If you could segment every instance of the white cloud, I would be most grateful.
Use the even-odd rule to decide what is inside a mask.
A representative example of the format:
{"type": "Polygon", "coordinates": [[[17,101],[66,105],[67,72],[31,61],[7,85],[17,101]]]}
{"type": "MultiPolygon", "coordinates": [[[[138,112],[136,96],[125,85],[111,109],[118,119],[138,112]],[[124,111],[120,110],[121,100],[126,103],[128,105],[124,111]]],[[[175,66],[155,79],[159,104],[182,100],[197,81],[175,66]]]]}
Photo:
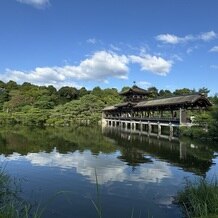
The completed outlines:
{"type": "Polygon", "coordinates": [[[141,81],[137,82],[138,85],[143,87],[144,88],[152,87],[151,86],[152,84],[150,82],[146,81],[141,81]]]}
{"type": "Polygon", "coordinates": [[[127,79],[127,76],[129,69],[127,65],[129,61],[125,55],[117,55],[116,53],[103,51],[98,51],[88,58],[80,62],[80,64],[76,66],[74,65],[68,65],[61,67],[38,67],[28,72],[23,71],[13,70],[7,69],[5,73],[0,75],[0,80],[6,81],[13,80],[20,84],[24,82],[30,82],[34,84],[40,85],[51,84],[57,87],[60,87],[60,85],[68,84],[75,84],[76,87],[75,81],[79,81],[83,80],[89,81],[93,80],[105,82],[108,78],[113,77],[121,79],[127,79]]]}
{"type": "Polygon", "coordinates": [[[203,40],[204,41],[209,41],[214,39],[218,36],[217,35],[214,31],[209,31],[211,32],[206,32],[199,35],[199,39],[203,40]]]}
{"type": "Polygon", "coordinates": [[[215,46],[213,47],[208,51],[213,52],[218,52],[218,46],[215,46]]]}
{"type": "Polygon", "coordinates": [[[218,65],[211,65],[210,68],[217,70],[218,70],[218,65]]]}
{"type": "Polygon", "coordinates": [[[188,54],[189,54],[193,52],[193,51],[198,49],[200,47],[197,45],[190,47],[186,50],[187,55],[188,54]]]}
{"type": "Polygon", "coordinates": [[[64,66],[38,67],[34,69],[28,71],[20,70],[6,69],[5,72],[0,74],[0,80],[7,82],[10,80],[16,81],[18,84],[22,84],[24,82],[29,82],[33,84],[40,85],[52,85],[58,88],[65,86],[69,86],[80,87],[79,83],[86,81],[95,81],[99,82],[108,83],[110,78],[124,79],[128,79],[129,65],[131,63],[139,64],[142,71],[149,71],[155,74],[160,75],[167,75],[170,71],[174,61],[166,60],[159,56],[152,56],[148,54],[138,55],[119,55],[112,51],[97,51],[92,55],[83,60],[78,64],[67,64],[64,66]]]}
{"type": "Polygon", "coordinates": [[[90,38],[85,42],[92,44],[96,44],[97,42],[98,41],[94,38],[90,38]]]}
{"type": "Polygon", "coordinates": [[[50,5],[50,0],[16,0],[16,1],[21,3],[26,4],[33,6],[37,8],[44,8],[49,5],[50,5]]]}
{"type": "Polygon", "coordinates": [[[157,36],[156,35],[156,40],[164,42],[164,43],[175,44],[179,43],[181,40],[181,38],[177,36],[169,34],[161,34],[157,36]]]}
{"type": "Polygon", "coordinates": [[[158,75],[164,76],[168,74],[170,71],[173,63],[171,62],[173,61],[166,60],[160,57],[154,56],[152,56],[148,54],[147,54],[143,56],[137,56],[133,55],[129,56],[130,60],[134,63],[136,63],[140,64],[142,72],[143,71],[150,71],[158,75]]]}
{"type": "Polygon", "coordinates": [[[172,54],[172,59],[178,61],[182,62],[183,60],[184,59],[180,56],[176,54],[174,54],[173,56],[172,54]]]}
{"type": "Polygon", "coordinates": [[[178,36],[171,34],[161,34],[156,36],[155,39],[162,42],[162,43],[169,44],[176,44],[183,43],[191,41],[200,40],[205,41],[209,41],[214,39],[217,38],[218,35],[213,31],[209,31],[211,32],[207,32],[196,35],[187,35],[183,37],[178,36]]]}
{"type": "Polygon", "coordinates": [[[122,50],[118,47],[112,44],[110,44],[111,49],[115,51],[120,51],[122,50]]]}
{"type": "Polygon", "coordinates": [[[192,53],[193,52],[193,48],[191,47],[187,49],[186,52],[188,54],[192,53]]]}

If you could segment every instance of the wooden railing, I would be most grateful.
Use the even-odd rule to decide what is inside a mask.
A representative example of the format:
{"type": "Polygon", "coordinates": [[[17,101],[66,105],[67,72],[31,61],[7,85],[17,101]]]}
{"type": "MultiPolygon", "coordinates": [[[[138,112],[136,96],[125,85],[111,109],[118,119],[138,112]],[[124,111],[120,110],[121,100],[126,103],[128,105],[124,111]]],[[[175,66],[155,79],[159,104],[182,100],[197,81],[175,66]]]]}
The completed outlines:
{"type": "Polygon", "coordinates": [[[147,121],[153,122],[170,123],[172,123],[179,124],[180,122],[179,118],[166,118],[150,117],[126,117],[110,116],[106,116],[105,119],[117,120],[124,121],[134,121],[149,122],[147,121]]]}

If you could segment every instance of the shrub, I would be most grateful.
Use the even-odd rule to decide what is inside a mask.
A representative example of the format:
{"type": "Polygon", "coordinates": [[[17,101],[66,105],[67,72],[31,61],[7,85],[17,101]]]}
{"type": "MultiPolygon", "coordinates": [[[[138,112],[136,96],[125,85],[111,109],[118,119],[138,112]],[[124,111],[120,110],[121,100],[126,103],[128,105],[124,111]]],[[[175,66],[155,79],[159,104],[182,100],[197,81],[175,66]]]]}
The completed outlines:
{"type": "Polygon", "coordinates": [[[207,131],[202,127],[193,126],[191,127],[180,127],[180,135],[183,136],[187,136],[193,138],[202,138],[206,137],[207,133],[207,131]]]}

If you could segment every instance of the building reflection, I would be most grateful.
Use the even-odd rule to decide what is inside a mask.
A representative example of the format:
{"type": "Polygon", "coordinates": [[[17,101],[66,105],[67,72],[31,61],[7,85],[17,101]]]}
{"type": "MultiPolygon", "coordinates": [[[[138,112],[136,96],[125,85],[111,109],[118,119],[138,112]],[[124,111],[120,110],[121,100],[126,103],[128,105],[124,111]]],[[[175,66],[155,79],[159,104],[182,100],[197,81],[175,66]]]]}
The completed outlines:
{"type": "Polygon", "coordinates": [[[178,140],[173,140],[161,139],[156,137],[152,137],[124,132],[111,128],[104,128],[103,133],[106,137],[110,138],[116,141],[122,154],[121,157],[122,160],[135,167],[141,163],[149,162],[152,161],[152,158],[163,160],[181,168],[186,171],[195,173],[195,174],[204,176],[213,164],[214,150],[210,147],[203,145],[196,145],[192,143],[186,141],[178,140]],[[151,158],[147,158],[143,159],[143,157],[153,157],[151,158]]]}

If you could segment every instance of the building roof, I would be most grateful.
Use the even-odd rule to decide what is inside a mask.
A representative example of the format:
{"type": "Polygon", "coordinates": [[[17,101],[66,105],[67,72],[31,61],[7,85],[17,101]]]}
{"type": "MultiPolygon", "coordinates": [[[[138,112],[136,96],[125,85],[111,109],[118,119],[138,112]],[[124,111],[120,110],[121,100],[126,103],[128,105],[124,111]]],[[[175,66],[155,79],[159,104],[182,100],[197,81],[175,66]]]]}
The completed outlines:
{"type": "Polygon", "coordinates": [[[211,103],[204,95],[200,94],[193,94],[191,95],[178,96],[172,97],[159,99],[155,99],[146,101],[139,102],[135,107],[135,108],[148,107],[166,106],[171,105],[184,105],[184,104],[188,105],[192,105],[196,103],[197,102],[205,104],[206,106],[210,106],[212,105],[211,103]]]}
{"type": "Polygon", "coordinates": [[[112,106],[108,106],[103,109],[103,111],[111,111],[115,110],[119,108],[131,106],[132,107],[136,105],[138,103],[128,102],[122,102],[124,103],[120,103],[112,106]]]}
{"type": "Polygon", "coordinates": [[[102,110],[105,111],[109,111],[116,110],[119,108],[121,108],[127,106],[131,106],[134,108],[143,108],[162,107],[175,107],[179,106],[180,107],[184,105],[189,106],[193,106],[197,104],[202,107],[208,106],[212,106],[211,102],[202,94],[196,93],[198,94],[187,95],[170,97],[166,98],[155,99],[143,101],[138,103],[127,102],[116,104],[117,105],[107,107],[102,110]]]}
{"type": "Polygon", "coordinates": [[[116,110],[123,107],[130,106],[134,108],[150,108],[171,107],[176,108],[174,107],[193,106],[199,106],[201,107],[212,106],[211,102],[208,99],[204,94],[200,93],[196,93],[194,94],[188,95],[176,96],[165,98],[154,99],[142,101],[137,103],[129,102],[125,102],[117,104],[113,106],[109,106],[103,109],[103,111],[109,111],[116,110]]]}
{"type": "Polygon", "coordinates": [[[111,111],[117,109],[115,106],[108,106],[104,108],[103,111],[111,111]]]}
{"type": "Polygon", "coordinates": [[[113,106],[118,107],[123,107],[130,106],[134,106],[138,103],[128,102],[122,102],[124,103],[120,103],[113,106]]]}
{"type": "Polygon", "coordinates": [[[123,96],[130,94],[135,94],[133,93],[137,94],[142,95],[147,95],[149,92],[143,89],[138,87],[138,86],[135,85],[133,86],[127,90],[119,93],[121,95],[125,95],[123,96]]]}

